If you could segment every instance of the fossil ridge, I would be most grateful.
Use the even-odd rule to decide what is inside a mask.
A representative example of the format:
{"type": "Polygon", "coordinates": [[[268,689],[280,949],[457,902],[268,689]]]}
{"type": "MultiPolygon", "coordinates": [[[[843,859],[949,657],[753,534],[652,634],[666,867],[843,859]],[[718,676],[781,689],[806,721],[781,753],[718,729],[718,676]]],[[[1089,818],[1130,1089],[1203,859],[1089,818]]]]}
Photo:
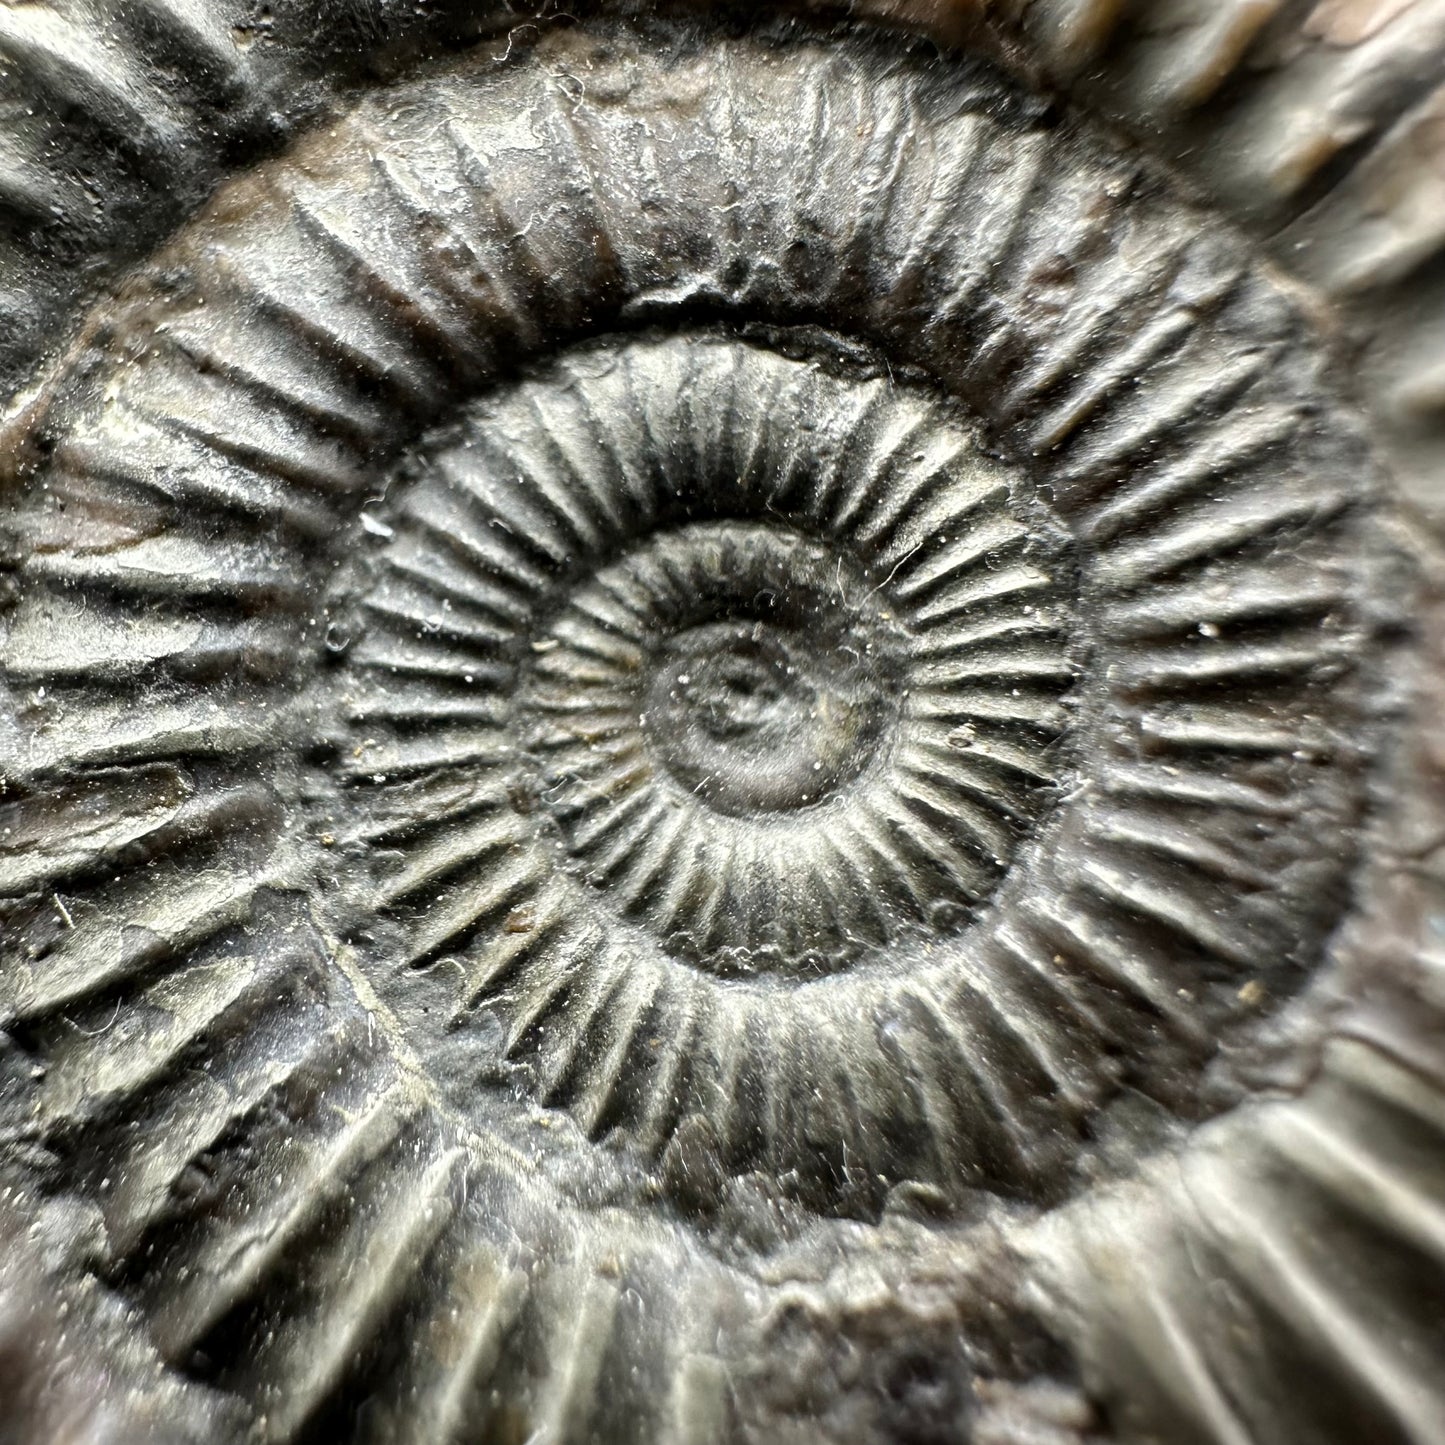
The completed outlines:
{"type": "MultiPolygon", "coordinates": [[[[1113,122],[1152,91],[1111,86],[1111,6],[994,7],[944,54],[880,29],[680,13],[514,26],[491,47],[414,66],[409,41],[354,93],[306,92],[326,122],[233,178],[57,348],[10,426],[0,858],[0,1162],[49,1251],[14,1286],[61,1280],[86,1348],[115,1363],[116,1410],[265,1439],[1322,1440],[1437,1436],[1440,1074],[1432,959],[1402,937],[1430,908],[1380,864],[1421,745],[1401,726],[1414,656],[1397,475],[1404,431],[1376,366],[1355,386],[1350,315],[1319,266],[1288,275],[1250,227],[1300,234],[1328,197],[1256,148],[1201,192],[1048,92],[1059,84],[1113,122]]],[[[136,62],[65,82],[101,130],[147,108],[136,62]]],[[[39,88],[60,86],[63,25],[16,7],[39,88]]],[[[1320,7],[1307,42],[1352,51],[1390,33],[1320,7]]],[[[1370,135],[1380,87],[1340,78],[1336,114],[1370,135]]],[[[54,278],[23,304],[52,321],[90,283],[54,278]]],[[[205,190],[206,148],[163,173],[185,206],[205,190]]],[[[248,75],[290,64],[260,31],[248,75]]],[[[60,254],[29,222],[15,244],[60,254]]],[[[911,14],[942,38],[948,10],[911,14]]]]}

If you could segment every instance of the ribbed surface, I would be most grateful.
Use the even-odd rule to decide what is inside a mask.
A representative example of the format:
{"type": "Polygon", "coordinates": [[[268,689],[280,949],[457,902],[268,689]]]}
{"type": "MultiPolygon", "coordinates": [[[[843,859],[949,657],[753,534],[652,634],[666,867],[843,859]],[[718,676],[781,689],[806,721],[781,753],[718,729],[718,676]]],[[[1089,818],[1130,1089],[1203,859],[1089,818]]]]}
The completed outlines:
{"type": "Polygon", "coordinates": [[[0,394],[9,398],[75,338],[78,316],[102,284],[135,262],[196,208],[234,166],[267,154],[318,114],[353,80],[393,71],[417,55],[454,46],[518,24],[513,7],[464,4],[424,8],[381,0],[348,0],[321,13],[308,4],[253,5],[213,0],[29,0],[0,8],[0,87],[6,98],[4,135],[0,137],[0,394]]]}
{"type": "Polygon", "coordinates": [[[1183,1157],[1116,1195],[1105,1192],[1084,1214],[1067,1211],[1042,1230],[1036,1245],[1045,1269],[1081,1308],[1076,1327],[1081,1352],[1104,1386],[1106,1402],[1125,1437],[1227,1445],[1285,1439],[1305,1445],[1354,1439],[1422,1445],[1445,1432],[1445,1403],[1440,1394],[1442,1252],[1445,1248],[1445,1197],[1440,1186],[1440,1082],[1373,1048],[1342,1040],[1330,1046],[1320,1078],[1299,1100],[1245,1109],[1203,1132],[1183,1157]]]}
{"type": "MultiPolygon", "coordinates": [[[[790,1270],[827,1275],[832,1250],[866,1237],[893,1263],[941,1236],[910,1217],[1008,1230],[1031,1209],[1086,1192],[1063,1218],[1095,1220],[1098,1184],[1231,1099],[1204,1071],[1308,979],[1343,908],[1376,728],[1374,633],[1384,609],[1372,460],[1310,314],[1230,230],[999,81],[869,44],[713,42],[663,68],[628,34],[554,37],[532,62],[437,75],[369,100],[290,159],[243,179],[151,269],[45,424],[38,471],[13,514],[17,594],[4,619],[1,1027],[7,1029],[6,1129],[49,1180],[92,1200],[105,1234],[90,1263],[138,1312],[168,1362],[241,1398],[266,1439],[717,1439],[735,1433],[790,1270]],[[846,702],[842,735],[807,718],[827,796],[798,779],[788,743],[760,770],[718,768],[688,720],[741,717],[723,684],[658,731],[634,679],[676,662],[654,639],[721,622],[774,623],[761,598],[789,584],[823,658],[866,639],[879,663],[832,662],[821,690],[846,702]]],[[[1418,1343],[1389,1359],[1269,1210],[1318,1177],[1322,1239],[1392,1138],[1353,1085],[1328,1119],[1282,1109],[1257,1148],[1293,1162],[1284,1196],[1204,1178],[1210,1213],[1233,1219],[1218,1269],[1249,1284],[1273,1348],[1328,1362],[1340,1396],[1318,1439],[1435,1429],[1418,1343]]],[[[1200,1362],[1182,1308],[1195,1241],[1164,1208],[1154,1271],[1133,1294],[1071,1275],[1068,1289],[1126,1342],[1098,1366],[1101,1396],[1149,1370],[1171,1378],[1138,1406],[1139,1431],[1202,1420],[1200,1439],[1289,1438],[1292,1418],[1249,1365],[1200,1362]],[[1178,1367],[1128,1353],[1154,1332],[1178,1343],[1178,1367]],[[1246,1369],[1247,1427],[1219,1376],[1246,1369]]],[[[1014,1396],[970,1354],[971,1394],[819,1374],[891,1403],[840,1421],[854,1438],[960,1425],[1069,1441],[1089,1427],[1075,1394],[1014,1396]]],[[[180,111],[148,105],[128,54],[80,72],[35,6],[6,21],[45,81],[134,135],[135,165],[165,178],[180,111]]],[[[1125,6],[1032,7],[1059,55],[1098,55],[1125,6]]],[[[1138,1259],[1132,1204],[1080,1228],[1068,1260],[1138,1259]]],[[[1430,1234],[1426,1169],[1364,1212],[1413,1240],[1430,1234]]],[[[967,1338],[1035,1334],[1010,1305],[967,1338]]],[[[829,1281],[855,1311],[876,1282],[829,1281]]]]}

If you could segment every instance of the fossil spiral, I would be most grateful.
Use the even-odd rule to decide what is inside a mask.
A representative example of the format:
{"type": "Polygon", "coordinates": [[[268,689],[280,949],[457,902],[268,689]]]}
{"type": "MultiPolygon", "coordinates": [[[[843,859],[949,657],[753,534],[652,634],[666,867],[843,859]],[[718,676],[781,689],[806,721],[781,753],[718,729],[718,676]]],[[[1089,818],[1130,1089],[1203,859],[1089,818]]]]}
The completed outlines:
{"type": "Polygon", "coordinates": [[[1445,1402],[1426,1383],[1439,1331],[1415,1262],[1440,1263],[1438,1058],[1399,1000],[1434,996],[1352,942],[1373,910],[1380,819],[1400,794],[1411,543],[1391,477],[1403,445],[1352,381],[1334,312],[1240,223],[1126,138],[1048,96],[1013,46],[1049,43],[954,34],[946,52],[874,26],[685,12],[539,19],[318,101],[325,120],[237,173],[107,296],[14,416],[3,627],[5,797],[0,800],[0,1150],[18,1189],[67,1245],[48,1266],[90,1308],[137,1320],[135,1410],[266,1439],[1360,1440],[1438,1438],[1445,1402]],[[1185,1278],[1210,1257],[1220,1300],[1185,1278]]]}

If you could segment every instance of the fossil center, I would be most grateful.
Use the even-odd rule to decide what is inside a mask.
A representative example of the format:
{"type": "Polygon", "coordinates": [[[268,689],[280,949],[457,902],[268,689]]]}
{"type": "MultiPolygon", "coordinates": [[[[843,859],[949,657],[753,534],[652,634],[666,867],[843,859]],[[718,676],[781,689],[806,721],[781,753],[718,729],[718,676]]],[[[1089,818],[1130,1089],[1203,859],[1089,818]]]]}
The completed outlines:
{"type": "Polygon", "coordinates": [[[694,628],[674,639],[653,679],[647,722],[648,740],[680,783],[725,811],[778,810],[816,803],[861,769],[877,736],[884,703],[863,668],[843,653],[816,651],[806,633],[780,629],[768,621],[738,618],[694,628]]]}
{"type": "MultiPolygon", "coordinates": [[[[758,523],[718,522],[664,534],[612,568],[577,600],[582,613],[599,608],[601,597],[626,598],[639,613],[654,613],[648,644],[637,660],[637,722],[648,756],[685,793],[701,798],[719,812],[740,816],[789,810],[821,802],[858,777],[872,761],[899,702],[896,655],[900,638],[888,638],[865,579],[847,558],[792,531],[758,523]],[[671,566],[677,586],[662,584],[671,566]]],[[[561,635],[541,644],[543,657],[566,645],[570,619],[563,618],[561,635]]]]}

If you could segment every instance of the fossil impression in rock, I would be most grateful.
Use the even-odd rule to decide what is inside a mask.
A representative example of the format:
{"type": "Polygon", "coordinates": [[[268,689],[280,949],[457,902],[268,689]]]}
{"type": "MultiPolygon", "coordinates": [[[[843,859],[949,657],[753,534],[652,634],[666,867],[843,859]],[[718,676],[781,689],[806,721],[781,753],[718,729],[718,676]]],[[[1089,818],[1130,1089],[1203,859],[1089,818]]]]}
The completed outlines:
{"type": "Polygon", "coordinates": [[[1440,980],[1438,535],[1445,427],[1439,174],[1445,6],[1416,3],[799,6],[767,16],[703,5],[593,6],[569,16],[470,6],[238,9],[140,2],[0,8],[0,294],[7,323],[0,665],[0,1390],[26,1438],[623,1442],[1434,1442],[1445,1438],[1445,991],[1440,980]]]}

